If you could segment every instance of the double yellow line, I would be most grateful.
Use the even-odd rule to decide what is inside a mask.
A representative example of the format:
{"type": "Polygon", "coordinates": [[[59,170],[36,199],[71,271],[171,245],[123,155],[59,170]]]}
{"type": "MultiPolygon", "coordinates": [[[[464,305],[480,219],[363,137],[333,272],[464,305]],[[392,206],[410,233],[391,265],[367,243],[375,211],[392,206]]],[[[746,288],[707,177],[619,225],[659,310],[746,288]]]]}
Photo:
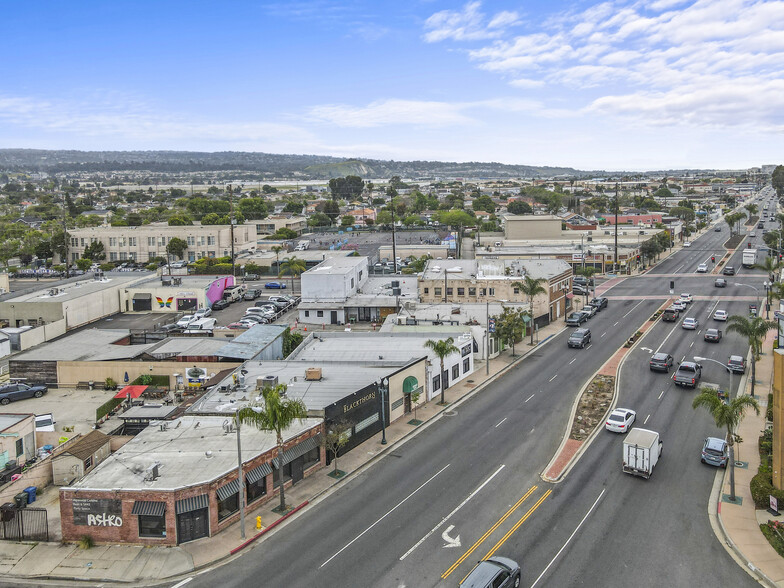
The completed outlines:
{"type": "MultiPolygon", "coordinates": [[[[442,574],[441,578],[445,579],[477,549],[490,535],[514,513],[531,494],[537,490],[538,486],[534,486],[524,495],[487,531],[448,569],[442,574]]],[[[530,516],[553,491],[548,490],[492,549],[487,554],[484,559],[493,555],[504,543],[530,516]]]]}

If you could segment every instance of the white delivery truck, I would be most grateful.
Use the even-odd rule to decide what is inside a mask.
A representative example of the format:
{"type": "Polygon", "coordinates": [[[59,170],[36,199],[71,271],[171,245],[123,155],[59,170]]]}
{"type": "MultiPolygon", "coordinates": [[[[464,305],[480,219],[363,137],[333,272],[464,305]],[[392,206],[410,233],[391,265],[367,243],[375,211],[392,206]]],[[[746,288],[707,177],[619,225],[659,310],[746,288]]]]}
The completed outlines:
{"type": "Polygon", "coordinates": [[[295,249],[297,251],[303,251],[308,249],[311,241],[306,239],[304,240],[299,241],[295,249]]]}
{"type": "Polygon", "coordinates": [[[748,248],[743,250],[742,257],[742,266],[748,268],[752,268],[756,265],[757,261],[757,250],[748,248]]]}
{"type": "Polygon", "coordinates": [[[658,433],[650,430],[634,428],[627,435],[623,442],[623,472],[647,478],[649,478],[662,453],[662,442],[658,433]]]}

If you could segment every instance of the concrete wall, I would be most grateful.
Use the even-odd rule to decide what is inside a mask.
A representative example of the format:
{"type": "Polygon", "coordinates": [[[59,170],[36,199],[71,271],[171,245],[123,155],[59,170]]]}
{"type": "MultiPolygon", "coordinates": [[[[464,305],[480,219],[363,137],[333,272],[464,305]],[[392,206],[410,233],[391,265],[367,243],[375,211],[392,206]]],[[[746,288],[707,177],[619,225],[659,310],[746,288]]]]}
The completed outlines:
{"type": "Polygon", "coordinates": [[[774,364],[772,390],[773,394],[773,441],[772,478],[773,486],[778,489],[784,489],[784,367],[784,349],[773,349],[774,364]]]}
{"type": "Polygon", "coordinates": [[[4,272],[0,274],[0,290],[4,290],[6,293],[10,292],[10,278],[8,274],[4,272]]]}
{"type": "Polygon", "coordinates": [[[556,239],[562,237],[562,224],[563,220],[558,217],[541,215],[532,215],[518,216],[510,215],[505,217],[505,238],[509,240],[523,240],[556,239]]]}
{"type": "Polygon", "coordinates": [[[301,274],[301,295],[303,301],[329,301],[342,302],[355,293],[365,282],[368,276],[367,257],[356,257],[357,263],[351,270],[334,273],[329,272],[330,260],[326,260],[317,266],[301,274]]]}
{"type": "MultiPolygon", "coordinates": [[[[411,256],[418,258],[428,255],[435,259],[441,258],[445,259],[451,254],[447,245],[414,244],[408,245],[404,245],[396,244],[396,256],[405,259],[411,256]]],[[[393,257],[391,245],[384,245],[379,248],[378,256],[380,261],[387,260],[391,261],[393,257]]],[[[484,243],[484,234],[482,237],[484,243]]]]}
{"type": "Polygon", "coordinates": [[[34,415],[30,414],[23,420],[12,427],[3,431],[3,435],[0,438],[0,453],[7,451],[9,460],[17,460],[17,463],[21,465],[28,459],[34,456],[36,451],[35,438],[35,426],[34,415]],[[19,439],[23,439],[24,443],[23,452],[20,456],[16,454],[16,443],[19,439]]]}
{"type": "Polygon", "coordinates": [[[403,382],[410,376],[415,377],[420,385],[423,389],[417,407],[426,401],[427,379],[427,360],[424,359],[412,365],[389,377],[389,399],[390,412],[389,419],[390,423],[404,416],[405,403],[403,402],[396,408],[391,408],[395,402],[404,398],[403,389],[403,382]]]}
{"type": "MultiPolygon", "coordinates": [[[[160,375],[170,376],[170,388],[174,387],[174,373],[184,374],[185,370],[192,366],[188,363],[180,362],[105,361],[101,362],[79,361],[57,362],[57,381],[59,386],[66,387],[73,387],[79,382],[87,381],[102,382],[109,376],[122,385],[126,371],[130,381],[143,374],[160,375]]],[[[240,366],[239,362],[202,362],[195,364],[199,367],[206,369],[208,374],[215,373],[225,369],[234,369],[240,366]]]]}
{"type": "Polygon", "coordinates": [[[110,455],[110,441],[108,438],[106,443],[95,451],[92,456],[92,464],[90,468],[85,469],[83,460],[64,451],[57,456],[52,458],[52,480],[55,485],[70,485],[73,481],[82,477],[93,469],[110,455]]]}
{"type": "Polygon", "coordinates": [[[67,323],[66,319],[62,319],[19,333],[20,345],[20,350],[23,351],[37,345],[56,338],[66,333],[67,323]]]}

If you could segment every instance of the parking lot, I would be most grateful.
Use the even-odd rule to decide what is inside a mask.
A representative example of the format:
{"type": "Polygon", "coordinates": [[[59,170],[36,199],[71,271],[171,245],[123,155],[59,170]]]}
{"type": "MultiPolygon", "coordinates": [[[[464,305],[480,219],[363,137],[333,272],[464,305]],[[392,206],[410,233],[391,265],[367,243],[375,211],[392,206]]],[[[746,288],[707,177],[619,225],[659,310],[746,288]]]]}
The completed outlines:
{"type": "Polygon", "coordinates": [[[3,412],[40,414],[52,413],[55,423],[55,431],[63,436],[69,437],[78,433],[85,434],[91,431],[95,423],[96,409],[112,398],[116,392],[100,390],[75,390],[71,388],[50,388],[46,394],[40,398],[32,398],[13,402],[3,407],[3,412]],[[72,427],[73,431],[64,431],[72,427]]]}

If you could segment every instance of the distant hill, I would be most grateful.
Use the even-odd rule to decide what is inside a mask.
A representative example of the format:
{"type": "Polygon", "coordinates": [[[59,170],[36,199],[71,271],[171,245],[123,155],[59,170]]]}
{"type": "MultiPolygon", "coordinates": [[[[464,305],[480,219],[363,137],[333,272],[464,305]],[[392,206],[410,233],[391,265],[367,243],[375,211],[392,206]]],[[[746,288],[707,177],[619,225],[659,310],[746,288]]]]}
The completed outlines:
{"type": "Polygon", "coordinates": [[[19,171],[58,173],[80,172],[87,173],[143,171],[153,173],[185,173],[221,171],[257,172],[260,179],[277,179],[322,180],[349,175],[357,175],[364,178],[387,178],[395,175],[407,178],[453,178],[457,177],[480,178],[551,177],[556,176],[583,177],[606,173],[599,171],[582,171],[566,167],[511,165],[489,162],[398,161],[348,158],[314,155],[274,154],[251,152],[122,151],[93,151],[14,149],[0,149],[0,170],[15,172],[19,171]]]}

